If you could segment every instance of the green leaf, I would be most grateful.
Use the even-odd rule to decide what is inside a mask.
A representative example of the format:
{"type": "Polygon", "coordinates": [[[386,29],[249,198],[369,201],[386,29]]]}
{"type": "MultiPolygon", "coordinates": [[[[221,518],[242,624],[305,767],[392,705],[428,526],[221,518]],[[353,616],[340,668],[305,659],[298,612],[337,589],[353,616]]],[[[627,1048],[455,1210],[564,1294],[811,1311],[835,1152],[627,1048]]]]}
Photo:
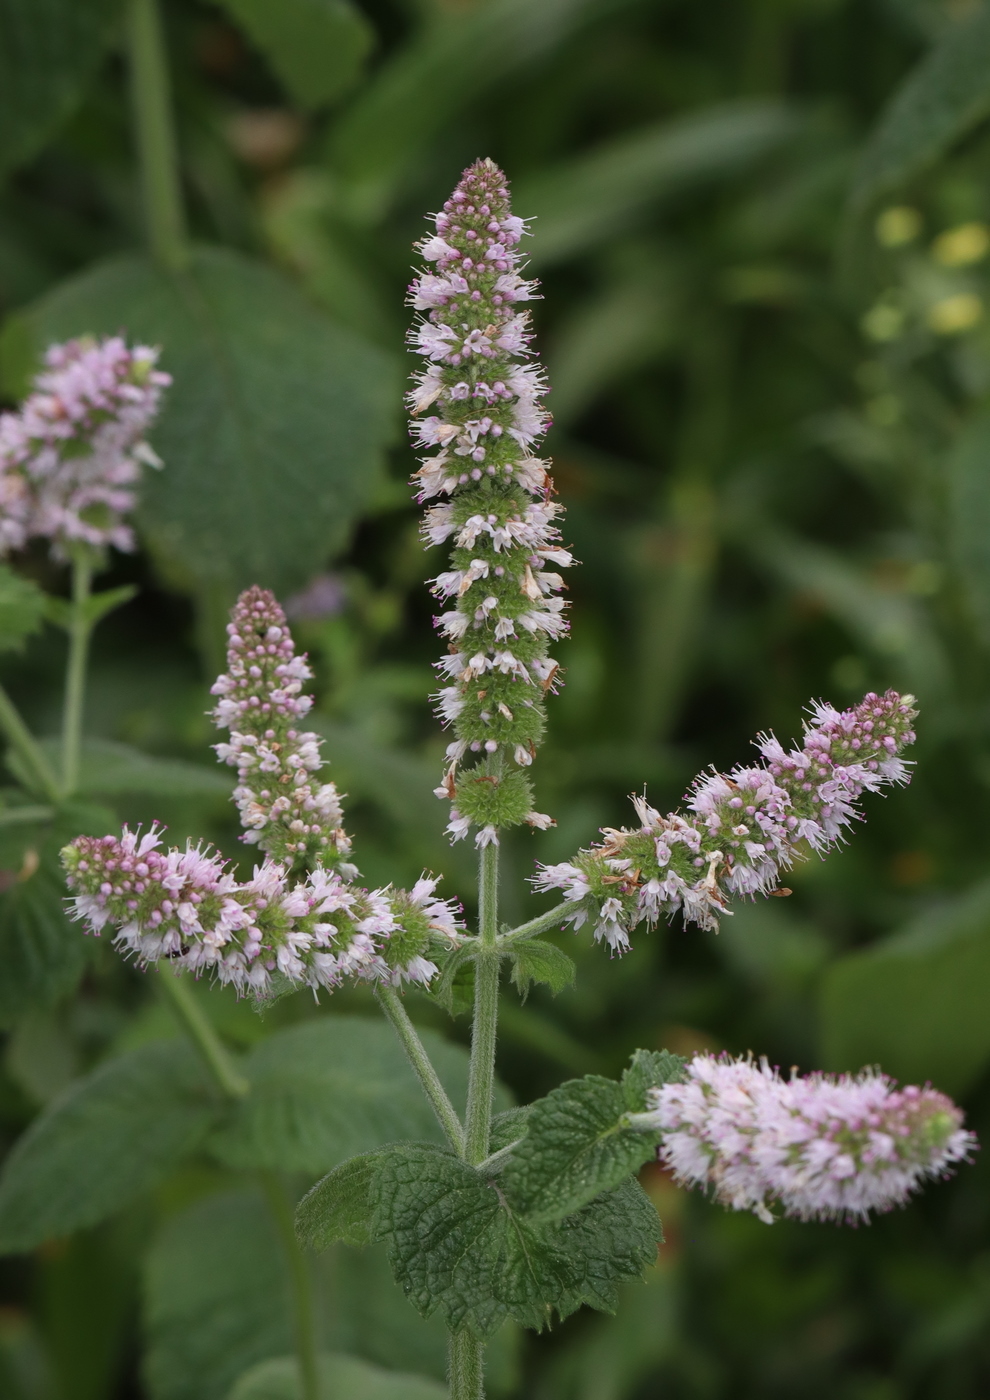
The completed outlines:
{"type": "Polygon", "coordinates": [[[650,206],[700,183],[736,177],[749,166],[774,153],[806,129],[806,118],[780,102],[753,99],[715,106],[615,138],[557,168],[520,182],[514,193],[514,207],[535,218],[532,261],[542,267],[582,253],[611,239],[650,206]]]}
{"type": "Polygon", "coordinates": [[[633,1053],[630,1065],[622,1074],[622,1088],[626,1107],[633,1112],[644,1111],[648,1105],[647,1091],[668,1083],[683,1081],[686,1058],[664,1050],[654,1051],[639,1049],[633,1053]]]}
{"type": "Polygon", "coordinates": [[[58,811],[55,820],[32,825],[0,828],[0,863],[8,867],[1,872],[3,887],[0,904],[0,1025],[8,1025],[29,1010],[48,1008],[75,988],[85,965],[88,943],[80,927],[66,914],[64,878],[58,855],[63,845],[79,833],[102,834],[114,824],[114,815],[102,808],[74,803],[58,811]]]}
{"type": "Polygon", "coordinates": [[[947,459],[949,540],[951,557],[962,582],[970,613],[985,644],[990,645],[990,477],[987,467],[990,450],[990,413],[983,411],[969,421],[959,435],[947,459]]]}
{"type": "MultiPolygon", "coordinates": [[[[228,772],[214,766],[148,755],[127,745],[108,740],[86,738],[82,745],[78,791],[85,796],[94,795],[109,797],[143,794],[161,797],[230,796],[232,779],[228,772]]],[[[41,747],[56,770],[60,763],[61,740],[50,738],[41,741],[41,747]]]]}
{"type": "Polygon", "coordinates": [[[78,105],[98,69],[122,9],[122,0],[5,0],[0,0],[0,176],[33,158],[78,105]]]}
{"type": "MultiPolygon", "coordinates": [[[[349,1158],[401,1139],[443,1140],[433,1112],[391,1028],[382,1020],[332,1014],[269,1036],[251,1052],[241,1068],[252,1084],[252,1091],[212,1140],[211,1147],[226,1164],[237,1167],[324,1172],[349,1158]]],[[[423,1029],[420,1036],[457,1109],[464,1108],[469,1058],[464,1050],[423,1029]]]]}
{"type": "Polygon", "coordinates": [[[33,1123],[6,1159],[0,1181],[0,1252],[24,1251],[109,1217],[141,1193],[155,1187],[182,1158],[197,1147],[221,1110],[207,1084],[198,1058],[181,1042],[151,1045],[112,1060],[76,1083],[33,1123]]]}
{"type": "MultiPolygon", "coordinates": [[[[354,1357],[324,1353],[319,1359],[320,1400],[390,1400],[445,1400],[447,1389],[435,1381],[407,1373],[387,1371],[354,1357]]],[[[228,1400],[304,1400],[296,1357],[279,1357],[262,1363],[243,1374],[229,1394],[228,1400]]]]}
{"type": "Polygon", "coordinates": [[[942,38],[902,83],[882,113],[864,149],[853,183],[850,204],[853,212],[862,212],[930,166],[990,111],[990,8],[980,5],[947,28],[942,38]]]}
{"type": "Polygon", "coordinates": [[[127,256],[104,262],[61,285],[28,313],[37,346],[82,333],[120,332],[162,346],[162,366],[175,376],[153,436],[166,467],[143,478],[139,518],[161,565],[178,585],[233,592],[253,582],[285,591],[304,584],[346,540],[353,521],[370,497],[378,474],[381,450],[391,431],[395,394],[392,364],[382,353],[330,322],[277,273],[230,250],[201,249],[183,275],[169,275],[142,256],[127,256]]]}
{"type": "Polygon", "coordinates": [[[380,1153],[367,1153],[349,1159],[338,1166],[313,1187],[298,1204],[295,1216],[296,1233],[301,1242],[319,1253],[337,1241],[359,1246],[370,1243],[372,1210],[370,1198],[371,1183],[380,1157],[380,1153]]]}
{"type": "Polygon", "coordinates": [[[552,943],[539,940],[520,941],[511,947],[512,979],[525,1000],[531,984],[538,983],[547,985],[554,995],[572,985],[575,981],[576,967],[572,959],[552,943]]]}
{"type": "Polygon", "coordinates": [[[45,614],[47,596],[32,581],[17,574],[5,564],[0,564],[0,651],[21,649],[26,638],[39,630],[45,614]]]}
{"type": "Polygon", "coordinates": [[[561,1220],[587,1204],[604,1191],[611,1190],[654,1155],[659,1136],[621,1126],[628,1105],[622,1085],[599,1076],[587,1076],[582,1079],[569,1081],[529,1107],[526,1136],[512,1155],[498,1180],[514,1206],[534,1222],[561,1220]]]}
{"type": "Polygon", "coordinates": [[[225,8],[239,22],[258,49],[268,57],[278,77],[294,100],[306,108],[316,108],[346,92],[358,79],[375,41],[374,31],[365,16],[348,0],[280,0],[276,6],[269,0],[221,0],[225,8]]]}
{"type": "Polygon", "coordinates": [[[445,957],[441,965],[439,976],[435,978],[429,989],[431,995],[453,1018],[472,1009],[475,977],[474,954],[469,946],[454,950],[445,957]]]}
{"type": "Polygon", "coordinates": [[[492,1335],[507,1314],[523,1325],[540,1330],[551,1322],[554,1311],[564,1317],[585,1302],[606,1310],[614,1306],[616,1285],[624,1278],[637,1276],[655,1259],[660,1227],[652,1205],[635,1183],[627,1182],[558,1225],[541,1225],[516,1212],[497,1182],[484,1179],[476,1170],[441,1149],[411,1143],[382,1154],[372,1182],[375,1233],[386,1240],[395,1278],[424,1318],[439,1310],[449,1328],[467,1328],[482,1339],[492,1335]]]}
{"type": "Polygon", "coordinates": [[[511,1108],[493,1115],[490,1137],[490,1150],[495,1153],[525,1136],[531,1105],[524,1105],[511,1108]]]}
{"type": "MultiPolygon", "coordinates": [[[[120,587],[92,594],[85,601],[82,610],[85,621],[94,626],[104,617],[136,596],[140,589],[135,585],[125,585],[120,587]]],[[[45,597],[44,612],[46,618],[68,632],[74,624],[75,611],[70,601],[65,598],[45,597]]]]}
{"type": "Polygon", "coordinates": [[[895,936],[834,961],[826,970],[821,989],[822,1060],[828,1068],[851,1071],[875,1062],[904,1082],[930,1082],[950,1093],[962,1095],[977,1081],[990,1060],[990,1019],[987,1015],[986,990],[990,982],[990,883],[983,882],[937,911],[928,911],[895,936]]]}

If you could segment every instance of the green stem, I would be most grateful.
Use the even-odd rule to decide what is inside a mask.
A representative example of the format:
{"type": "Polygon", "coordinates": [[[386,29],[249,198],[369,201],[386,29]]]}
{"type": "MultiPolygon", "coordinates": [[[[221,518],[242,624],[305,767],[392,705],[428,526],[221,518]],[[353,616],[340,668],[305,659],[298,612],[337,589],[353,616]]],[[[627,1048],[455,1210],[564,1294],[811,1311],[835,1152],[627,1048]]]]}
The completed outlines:
{"type": "Polygon", "coordinates": [[[488,1156],[493,1094],[498,1002],[499,956],[497,941],[498,846],[490,843],[481,852],[479,891],[480,899],[479,942],[477,946],[475,994],[466,1124],[466,1160],[476,1165],[488,1156]]]}
{"type": "Polygon", "coordinates": [[[562,902],[546,913],[498,936],[498,947],[503,948],[509,944],[533,938],[560,925],[568,916],[581,908],[583,903],[583,899],[574,899],[562,902]]]}
{"type": "Polygon", "coordinates": [[[49,821],[54,815],[54,807],[38,805],[25,805],[20,807],[0,809],[0,827],[5,827],[49,821]]]}
{"type": "Polygon", "coordinates": [[[71,615],[69,627],[69,656],[66,677],[63,720],[62,757],[62,787],[64,796],[71,796],[78,787],[85,698],[85,689],[89,647],[93,626],[88,616],[87,606],[90,596],[93,572],[92,561],[87,553],[81,551],[73,556],[71,615]]]}
{"type": "Polygon", "coordinates": [[[314,1304],[312,1282],[308,1262],[297,1243],[291,1207],[278,1176],[271,1171],[261,1171],[259,1176],[278,1230],[290,1276],[294,1306],[296,1352],[300,1375],[302,1400],[319,1400],[320,1392],[314,1304]]]}
{"type": "Polygon", "coordinates": [[[181,1025],[199,1052],[221,1090],[231,1099],[238,1100],[244,1097],[249,1089],[249,1084],[238,1072],[229,1054],[209,1020],[195,1000],[182,974],[173,972],[166,963],[159,967],[159,985],[181,1025]]]}
{"type": "Polygon", "coordinates": [[[172,272],[182,271],[189,259],[165,46],[157,0],[131,0],[128,41],[132,94],[146,227],[152,255],[162,268],[172,272]]]}
{"type": "Polygon", "coordinates": [[[484,1400],[483,1371],[483,1344],[467,1331],[449,1333],[448,1344],[448,1380],[451,1400],[484,1400]]]}
{"type": "Polygon", "coordinates": [[[43,752],[24,722],[4,688],[0,685],[0,727],[6,735],[13,749],[21,760],[30,786],[53,802],[58,803],[62,797],[58,782],[43,752]]]}
{"type": "Polygon", "coordinates": [[[379,987],[377,997],[383,1011],[395,1030],[411,1065],[416,1074],[450,1144],[461,1158],[465,1153],[465,1136],[462,1124],[396,991],[388,987],[379,987]]]}

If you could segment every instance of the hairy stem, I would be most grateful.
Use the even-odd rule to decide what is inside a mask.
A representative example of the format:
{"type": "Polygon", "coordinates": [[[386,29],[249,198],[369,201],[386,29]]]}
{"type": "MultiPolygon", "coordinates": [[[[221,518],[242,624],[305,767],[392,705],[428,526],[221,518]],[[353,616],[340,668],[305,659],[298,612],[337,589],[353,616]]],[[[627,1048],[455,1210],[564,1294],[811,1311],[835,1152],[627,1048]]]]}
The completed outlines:
{"type": "Polygon", "coordinates": [[[4,688],[0,685],[0,726],[24,766],[26,777],[31,788],[56,803],[61,799],[61,793],[58,782],[45,756],[4,688]]]}
{"type": "Polygon", "coordinates": [[[377,989],[377,998],[384,1013],[392,1025],[450,1144],[460,1157],[465,1156],[465,1136],[462,1124],[396,991],[388,986],[377,989]]]}
{"type": "Polygon", "coordinates": [[[180,271],[188,264],[189,253],[186,235],[168,71],[161,21],[157,0],[131,0],[128,42],[132,94],[145,218],[150,249],[155,260],[168,271],[180,271]]]}
{"type": "Polygon", "coordinates": [[[292,1210],[281,1181],[274,1172],[262,1171],[259,1175],[278,1231],[290,1277],[293,1296],[296,1352],[299,1369],[302,1400],[319,1400],[320,1392],[315,1316],[312,1282],[308,1263],[299,1246],[295,1235],[292,1210]]]}
{"type": "Polygon", "coordinates": [[[249,1083],[239,1074],[230,1056],[211,1023],[193,997],[182,975],[172,971],[166,963],[159,967],[159,985],[183,1029],[199,1052],[221,1091],[231,1099],[239,1100],[248,1093],[249,1083]]]}
{"type": "Polygon", "coordinates": [[[483,1369],[483,1344],[465,1330],[449,1334],[448,1345],[448,1377],[451,1400],[484,1400],[483,1369]]]}
{"type": "Polygon", "coordinates": [[[78,788],[85,699],[86,675],[90,640],[93,627],[87,615],[93,573],[92,562],[87,553],[80,551],[73,556],[71,615],[69,627],[69,655],[66,676],[63,715],[62,758],[62,787],[64,796],[71,796],[78,788]]]}
{"type": "Polygon", "coordinates": [[[494,1081],[498,999],[499,950],[497,944],[497,922],[498,846],[490,843],[481,852],[479,889],[480,901],[479,937],[476,955],[476,977],[466,1127],[466,1156],[469,1163],[478,1164],[488,1155],[494,1081]]]}
{"type": "Polygon", "coordinates": [[[546,913],[498,936],[498,947],[503,948],[508,944],[533,938],[558,926],[571,914],[579,910],[584,902],[580,899],[573,899],[562,902],[546,913]]]}

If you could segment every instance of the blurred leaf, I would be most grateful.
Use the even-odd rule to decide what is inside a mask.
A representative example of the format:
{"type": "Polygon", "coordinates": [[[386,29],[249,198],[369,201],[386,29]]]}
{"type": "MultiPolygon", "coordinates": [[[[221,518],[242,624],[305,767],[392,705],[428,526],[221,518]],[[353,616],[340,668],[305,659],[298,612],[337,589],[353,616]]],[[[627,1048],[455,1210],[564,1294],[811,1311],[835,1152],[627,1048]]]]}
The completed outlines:
{"type": "Polygon", "coordinates": [[[277,0],[221,0],[222,4],[243,27],[254,44],[266,55],[287,91],[304,108],[316,108],[342,94],[356,82],[374,42],[374,31],[365,16],[348,0],[277,0]]]}
{"type": "Polygon", "coordinates": [[[0,0],[0,176],[31,159],[78,105],[98,69],[123,6],[122,0],[0,0]]]}
{"type": "MultiPolygon", "coordinates": [[[[122,743],[100,739],[85,739],[82,746],[79,785],[79,791],[83,796],[96,795],[105,797],[144,794],[161,797],[230,796],[233,780],[221,769],[177,759],[151,756],[122,743]]],[[[40,745],[54,766],[60,762],[61,740],[45,739],[40,745]]]]}
{"type": "MultiPolygon", "coordinates": [[[[91,594],[86,600],[82,608],[83,617],[91,626],[95,626],[100,620],[114,610],[130,601],[139,593],[137,585],[125,585],[120,587],[91,594]]],[[[52,622],[68,631],[73,626],[74,614],[73,606],[67,598],[45,597],[45,616],[52,622]]]]}
{"type": "Polygon", "coordinates": [[[479,101],[511,73],[533,62],[598,16],[623,10],[631,0],[492,0],[459,14],[447,9],[381,68],[336,126],[331,143],[331,162],[344,183],[342,195],[352,216],[360,222],[375,222],[384,212],[420,155],[429,152],[435,137],[451,124],[461,110],[479,101]]]}
{"type": "Polygon", "coordinates": [[[48,1008],[75,988],[86,962],[87,943],[79,925],[70,920],[65,910],[65,886],[59,858],[60,847],[77,834],[103,834],[116,819],[103,808],[73,802],[60,811],[54,821],[9,831],[4,842],[4,860],[13,860],[13,868],[2,871],[5,887],[0,897],[0,1024],[6,1026],[29,1010],[48,1008]]]}
{"type": "Polygon", "coordinates": [[[950,26],[929,54],[912,70],[884,109],[867,143],[853,181],[849,207],[855,212],[862,212],[930,166],[990,111],[990,7],[978,5],[950,26]]]}
{"type": "Polygon", "coordinates": [[[754,163],[774,153],[806,128],[806,117],[780,102],[751,99],[707,108],[613,139],[557,168],[520,182],[514,193],[514,207],[527,218],[535,218],[532,263],[541,267],[584,252],[625,230],[647,207],[699,183],[737,177],[754,163]]]}
{"type": "Polygon", "coordinates": [[[558,1221],[587,1205],[601,1193],[613,1189],[654,1155],[660,1136],[621,1126],[628,1105],[622,1085],[599,1076],[568,1081],[531,1106],[525,1135],[497,1179],[512,1205],[534,1223],[558,1221]]]}
{"type": "Polygon", "coordinates": [[[524,997],[533,983],[546,984],[554,995],[574,984],[576,973],[576,966],[572,959],[553,944],[542,940],[526,940],[511,946],[512,980],[524,997]]]}
{"type": "Polygon", "coordinates": [[[154,551],[172,578],[235,590],[253,582],[283,590],[302,585],[345,542],[354,519],[371,495],[379,470],[379,454],[391,431],[392,367],[384,355],[331,323],[278,274],[227,249],[200,249],[186,274],[171,276],[140,256],[126,256],[102,263],[62,285],[33,308],[30,318],[38,346],[77,334],[118,332],[163,346],[162,365],[175,377],[153,436],[166,470],[145,476],[139,515],[154,551]]]}
{"type": "Polygon", "coordinates": [[[948,494],[948,520],[950,552],[963,583],[970,612],[985,642],[990,646],[990,413],[984,411],[964,426],[947,458],[948,494]]]}
{"type": "Polygon", "coordinates": [[[0,1181],[0,1252],[20,1252],[104,1219],[126,1206],[135,1196],[156,1186],[184,1156],[196,1148],[220,1110],[209,1092],[199,1060],[184,1044],[167,1043],[149,1046],[110,1061],[75,1084],[34,1122],[7,1157],[0,1181]]]}
{"type": "MultiPolygon", "coordinates": [[[[380,1019],[332,1015],[268,1036],[241,1065],[253,1089],[210,1143],[223,1162],[236,1167],[264,1167],[320,1173],[355,1155],[401,1139],[443,1140],[432,1111],[390,1027],[380,1019]]],[[[462,1110],[466,1100],[468,1058],[465,1050],[424,1029],[419,1033],[456,1107],[462,1110]]],[[[499,1096],[499,1107],[507,1106],[504,1090],[499,1096]]]]}
{"type": "Polygon", "coordinates": [[[990,1060],[990,1020],[986,1012],[986,991],[990,981],[990,884],[984,882],[948,904],[916,918],[901,933],[834,961],[826,970],[821,989],[821,1028],[823,1061],[829,1068],[850,1070],[875,1063],[904,1082],[931,1083],[949,1093],[962,1094],[976,1082],[990,1060]]]}
{"type": "Polygon", "coordinates": [[[36,584],[11,570],[6,564],[0,564],[0,650],[21,650],[26,638],[39,630],[43,621],[47,599],[45,595],[36,584]]]}
{"type": "Polygon", "coordinates": [[[295,1217],[296,1233],[301,1242],[316,1252],[321,1252],[338,1241],[353,1245],[365,1245],[371,1241],[370,1223],[371,1219],[370,1187],[379,1153],[367,1153],[349,1159],[336,1167],[307,1193],[297,1207],[295,1217]]]}
{"type": "MultiPolygon", "coordinates": [[[[319,1359],[320,1400],[389,1400],[445,1400],[448,1390],[434,1381],[407,1373],[389,1372],[353,1357],[323,1353],[319,1359]]],[[[302,1400],[303,1393],[299,1377],[297,1360],[293,1357],[282,1357],[263,1362],[241,1377],[229,1394],[229,1400],[302,1400]]]]}

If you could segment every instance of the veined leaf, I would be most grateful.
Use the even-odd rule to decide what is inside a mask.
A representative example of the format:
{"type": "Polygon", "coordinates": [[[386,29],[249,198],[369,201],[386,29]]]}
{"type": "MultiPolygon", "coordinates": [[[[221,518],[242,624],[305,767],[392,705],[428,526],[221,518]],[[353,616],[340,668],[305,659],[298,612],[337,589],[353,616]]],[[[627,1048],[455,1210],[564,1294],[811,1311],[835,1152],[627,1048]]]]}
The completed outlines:
{"type": "Polygon", "coordinates": [[[986,989],[990,981],[990,884],[983,882],[939,910],[921,915],[899,934],[834,961],[825,971],[821,993],[822,1059],[830,1069],[852,1070],[875,1062],[903,1081],[923,1083],[929,1080],[949,1093],[961,1095],[977,1080],[990,1060],[990,1020],[986,1013],[986,989]]]}
{"type": "MultiPolygon", "coordinates": [[[[435,1381],[408,1373],[388,1371],[354,1357],[338,1354],[322,1354],[319,1359],[320,1400],[390,1400],[446,1400],[448,1389],[435,1381]]],[[[243,1375],[230,1392],[227,1400],[302,1400],[303,1394],[297,1360],[293,1357],[280,1357],[262,1363],[243,1375]]]]}
{"type": "Polygon", "coordinates": [[[178,584],[233,592],[253,582],[285,591],[303,584],[346,539],[355,516],[369,498],[378,474],[380,451],[391,432],[394,368],[382,353],[331,323],[276,272],[226,249],[200,249],[185,274],[170,275],[139,255],[108,260],[59,286],[27,315],[37,346],[77,334],[118,332],[162,346],[162,366],[175,376],[153,435],[166,469],[145,476],[138,518],[161,564],[178,584]]]}
{"type": "MultiPolygon", "coordinates": [[[[329,1015],[269,1036],[252,1051],[242,1066],[253,1090],[211,1140],[211,1147],[227,1165],[246,1168],[263,1167],[319,1173],[349,1158],[401,1139],[443,1140],[430,1106],[390,1027],[382,1020],[353,1016],[329,1015]]],[[[462,1048],[424,1030],[420,1036],[456,1108],[462,1109],[466,1099],[468,1056],[462,1048]]],[[[505,1091],[499,1093],[499,1107],[507,1107],[505,1091]]]]}
{"type": "Polygon", "coordinates": [[[513,1152],[498,1181],[514,1207],[535,1222],[558,1221],[582,1208],[603,1192],[614,1188],[655,1154],[658,1136],[621,1126],[629,1105],[622,1085],[599,1076],[589,1076],[567,1082],[530,1107],[525,1138],[513,1152]]]}
{"type": "Polygon", "coordinates": [[[648,1105],[647,1092],[668,1083],[683,1081],[686,1058],[665,1050],[653,1051],[638,1049],[633,1054],[630,1065],[624,1072],[622,1078],[622,1088],[626,1105],[631,1111],[644,1111],[648,1105]]]}
{"type": "Polygon", "coordinates": [[[576,968],[572,959],[555,945],[543,940],[524,940],[512,946],[512,979],[524,998],[534,983],[546,984],[554,995],[572,985],[576,975],[576,968]]]}
{"type": "Polygon", "coordinates": [[[106,1063],[74,1085],[39,1116],[9,1154],[0,1177],[0,1252],[22,1251],[106,1219],[139,1194],[156,1186],[184,1156],[196,1148],[221,1111],[205,1080],[205,1074],[196,1055],[181,1042],[150,1045],[106,1063]]]}
{"type": "Polygon", "coordinates": [[[0,176],[33,158],[77,106],[96,73],[123,8],[122,0],[0,0],[0,176]]]}
{"type": "Polygon", "coordinates": [[[309,1190],[297,1207],[295,1217],[296,1234],[302,1243],[318,1252],[339,1241],[347,1244],[364,1245],[371,1241],[371,1183],[381,1153],[369,1153],[347,1159],[309,1190]]]}
{"type": "Polygon", "coordinates": [[[273,5],[270,0],[221,0],[224,6],[268,60],[293,99],[305,108],[316,108],[344,93],[357,79],[374,44],[374,31],[366,18],[350,0],[281,0],[273,5]]]}

